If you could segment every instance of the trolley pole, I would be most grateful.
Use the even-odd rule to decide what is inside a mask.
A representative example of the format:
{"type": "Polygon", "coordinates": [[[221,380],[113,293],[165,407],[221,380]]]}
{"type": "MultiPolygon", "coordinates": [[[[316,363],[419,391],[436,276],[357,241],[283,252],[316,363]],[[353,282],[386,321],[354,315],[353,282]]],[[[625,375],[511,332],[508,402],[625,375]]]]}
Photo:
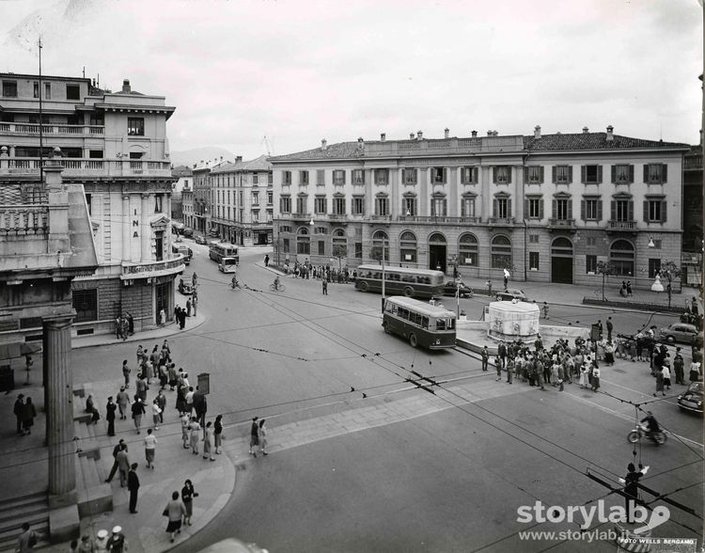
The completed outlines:
{"type": "Polygon", "coordinates": [[[385,245],[383,240],[382,247],[381,263],[382,267],[382,297],[381,301],[382,305],[382,312],[384,312],[385,300],[385,262],[384,264],[385,258],[385,245]]]}

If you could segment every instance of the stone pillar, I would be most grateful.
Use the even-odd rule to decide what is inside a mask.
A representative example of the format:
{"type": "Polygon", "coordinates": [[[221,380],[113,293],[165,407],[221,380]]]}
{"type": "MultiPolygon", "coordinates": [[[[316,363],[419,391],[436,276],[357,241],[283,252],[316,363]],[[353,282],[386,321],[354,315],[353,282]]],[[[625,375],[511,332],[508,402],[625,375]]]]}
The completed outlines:
{"type": "Polygon", "coordinates": [[[49,494],[51,507],[76,503],[75,455],[73,440],[73,394],[72,375],[69,362],[71,347],[71,325],[74,314],[66,314],[43,319],[43,330],[45,389],[46,431],[48,451],[49,494]]]}
{"type": "Polygon", "coordinates": [[[130,245],[132,233],[131,232],[131,220],[129,195],[124,195],[122,199],[122,219],[123,223],[122,232],[122,261],[131,261],[130,250],[131,250],[130,245]]]}
{"type": "Polygon", "coordinates": [[[141,253],[140,260],[142,263],[153,261],[151,245],[151,238],[150,215],[154,210],[154,198],[153,194],[143,193],[141,196],[141,212],[140,217],[141,223],[140,227],[141,237],[141,253]]]}

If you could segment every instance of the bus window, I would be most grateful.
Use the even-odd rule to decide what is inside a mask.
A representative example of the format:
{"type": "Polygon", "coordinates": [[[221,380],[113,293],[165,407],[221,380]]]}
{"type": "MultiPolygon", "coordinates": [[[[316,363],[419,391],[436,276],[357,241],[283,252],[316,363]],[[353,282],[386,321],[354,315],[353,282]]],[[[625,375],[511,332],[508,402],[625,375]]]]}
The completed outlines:
{"type": "Polygon", "coordinates": [[[403,319],[409,319],[409,312],[407,309],[400,307],[399,306],[398,312],[398,316],[403,319]]]}
{"type": "Polygon", "coordinates": [[[436,320],[436,329],[439,330],[445,330],[446,328],[446,320],[444,319],[439,319],[441,318],[437,319],[436,320]]]}
{"type": "Polygon", "coordinates": [[[429,318],[425,316],[421,318],[421,327],[425,329],[428,329],[429,327],[429,318]]]}

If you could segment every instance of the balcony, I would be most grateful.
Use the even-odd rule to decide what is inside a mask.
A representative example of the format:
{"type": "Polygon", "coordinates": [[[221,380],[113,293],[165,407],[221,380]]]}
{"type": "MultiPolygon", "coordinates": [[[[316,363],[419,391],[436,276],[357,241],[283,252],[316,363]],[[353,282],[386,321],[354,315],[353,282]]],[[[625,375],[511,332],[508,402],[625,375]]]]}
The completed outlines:
{"type": "Polygon", "coordinates": [[[183,272],[185,267],[183,254],[178,255],[166,260],[142,263],[136,263],[122,262],[122,273],[119,278],[124,281],[129,280],[151,278],[174,275],[183,272]]]}
{"type": "Polygon", "coordinates": [[[49,226],[48,218],[49,214],[49,204],[44,206],[38,205],[16,205],[10,206],[0,205],[0,235],[17,234],[15,235],[40,234],[47,234],[49,226]]]}
{"type": "Polygon", "coordinates": [[[481,217],[460,217],[438,216],[427,216],[409,215],[407,216],[399,216],[395,219],[400,222],[427,224],[435,224],[444,223],[461,225],[464,224],[476,224],[481,222],[481,217]]]}
{"type": "Polygon", "coordinates": [[[391,223],[392,219],[391,215],[370,215],[368,218],[369,221],[373,223],[382,223],[387,224],[391,223]]]}
{"type": "Polygon", "coordinates": [[[636,221],[625,221],[609,220],[606,232],[618,232],[637,233],[637,225],[636,221]]]}
{"type": "Polygon", "coordinates": [[[575,219],[570,219],[550,218],[549,220],[548,229],[551,231],[563,231],[576,232],[576,226],[575,219]]]}
{"type": "Polygon", "coordinates": [[[515,224],[515,217],[490,217],[488,220],[488,227],[513,227],[515,224]]]}
{"type": "MultiPolygon", "coordinates": [[[[288,217],[292,220],[302,220],[309,221],[312,219],[312,215],[309,213],[292,213],[288,217]]],[[[284,214],[281,215],[284,216],[284,214]]]]}
{"type": "MultiPolygon", "coordinates": [[[[64,168],[63,177],[112,177],[135,176],[171,177],[171,165],[169,161],[136,160],[124,159],[113,160],[101,159],[71,158],[62,158],[61,162],[64,168]]],[[[12,157],[4,158],[0,157],[0,175],[7,174],[39,174],[39,158],[22,158],[12,157]]]]}
{"type": "MultiPolygon", "coordinates": [[[[103,136],[104,132],[104,126],[90,125],[45,124],[41,125],[42,134],[53,137],[68,136],[66,137],[85,136],[103,136]]],[[[0,123],[0,134],[6,134],[18,136],[24,135],[31,136],[39,136],[40,128],[40,124],[26,123],[0,123]]]]}

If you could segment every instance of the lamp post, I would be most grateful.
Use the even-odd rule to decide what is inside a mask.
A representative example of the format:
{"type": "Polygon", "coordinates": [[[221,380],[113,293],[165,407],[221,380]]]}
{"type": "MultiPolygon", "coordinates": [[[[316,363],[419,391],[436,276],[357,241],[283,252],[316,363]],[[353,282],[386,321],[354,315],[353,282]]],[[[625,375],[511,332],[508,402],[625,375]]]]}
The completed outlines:
{"type": "Polygon", "coordinates": [[[385,299],[385,279],[386,275],[385,270],[385,261],[386,243],[387,241],[386,238],[382,240],[381,262],[382,266],[382,310],[384,313],[385,299]]]}

